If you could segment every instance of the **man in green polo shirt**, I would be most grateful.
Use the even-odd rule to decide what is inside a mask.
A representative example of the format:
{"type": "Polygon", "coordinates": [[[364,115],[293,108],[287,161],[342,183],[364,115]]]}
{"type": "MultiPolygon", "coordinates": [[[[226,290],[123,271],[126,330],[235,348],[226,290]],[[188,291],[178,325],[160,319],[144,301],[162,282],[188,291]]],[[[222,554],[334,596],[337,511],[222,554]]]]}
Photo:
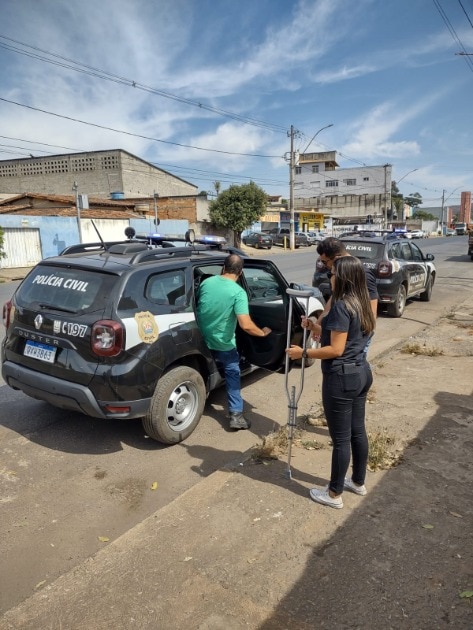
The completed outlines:
{"type": "Polygon", "coordinates": [[[197,312],[198,323],[206,343],[215,359],[223,365],[225,376],[228,405],[230,416],[230,428],[236,430],[250,428],[251,423],[243,414],[243,400],[241,396],[239,356],[236,346],[235,332],[237,324],[247,333],[254,336],[264,337],[271,333],[271,329],[266,327],[260,328],[254,323],[249,314],[248,299],[246,292],[237,282],[242,273],[243,267],[243,259],[235,254],[230,254],[225,260],[221,275],[208,278],[200,285],[197,312]]]}

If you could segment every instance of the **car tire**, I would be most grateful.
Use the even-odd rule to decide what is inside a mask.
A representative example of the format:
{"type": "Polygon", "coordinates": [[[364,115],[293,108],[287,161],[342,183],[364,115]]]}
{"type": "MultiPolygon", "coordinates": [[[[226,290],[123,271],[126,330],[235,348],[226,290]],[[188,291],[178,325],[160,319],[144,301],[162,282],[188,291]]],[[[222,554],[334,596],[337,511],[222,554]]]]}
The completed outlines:
{"type": "Polygon", "coordinates": [[[405,307],[406,301],[406,290],[404,285],[400,285],[398,291],[396,298],[394,302],[387,305],[387,312],[389,316],[398,318],[402,316],[405,307]]]}
{"type": "Polygon", "coordinates": [[[198,371],[186,366],[178,366],[163,375],[159,380],[152,398],[149,410],[142,420],[143,427],[148,436],[164,444],[176,444],[187,438],[197,427],[204,409],[206,397],[205,383],[198,371]]]}
{"type": "Polygon", "coordinates": [[[267,249],[270,250],[271,250],[272,246],[270,244],[270,247],[269,245],[267,249]]]}
{"type": "Polygon", "coordinates": [[[254,247],[255,249],[259,249],[260,245],[259,247],[259,243],[255,242],[254,247]]]}
{"type": "Polygon", "coordinates": [[[431,275],[428,280],[425,291],[420,294],[420,300],[425,302],[429,302],[431,299],[432,292],[433,286],[433,279],[431,275]]]}

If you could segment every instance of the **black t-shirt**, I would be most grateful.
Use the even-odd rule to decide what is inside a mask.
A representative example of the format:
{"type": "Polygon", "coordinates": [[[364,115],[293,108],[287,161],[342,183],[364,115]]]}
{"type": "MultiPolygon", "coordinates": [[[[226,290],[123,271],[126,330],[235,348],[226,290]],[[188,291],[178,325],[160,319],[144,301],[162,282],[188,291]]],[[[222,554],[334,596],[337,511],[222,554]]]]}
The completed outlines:
{"type": "Polygon", "coordinates": [[[366,267],[364,267],[366,279],[367,286],[370,300],[378,300],[378,295],[376,279],[373,270],[366,267]]]}
{"type": "Polygon", "coordinates": [[[369,339],[370,335],[362,332],[358,316],[352,314],[348,310],[344,302],[340,300],[333,304],[329,312],[322,320],[321,347],[330,345],[330,341],[331,331],[346,332],[348,333],[346,345],[342,356],[332,359],[326,359],[321,361],[321,366],[322,372],[329,372],[345,363],[352,363],[366,361],[366,356],[365,349],[369,339]]]}

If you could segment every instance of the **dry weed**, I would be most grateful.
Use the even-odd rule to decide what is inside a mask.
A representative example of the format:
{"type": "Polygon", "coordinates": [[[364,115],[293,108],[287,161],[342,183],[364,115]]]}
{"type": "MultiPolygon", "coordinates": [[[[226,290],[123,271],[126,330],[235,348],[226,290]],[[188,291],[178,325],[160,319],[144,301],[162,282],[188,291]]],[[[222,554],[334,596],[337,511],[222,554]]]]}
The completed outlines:
{"type": "Polygon", "coordinates": [[[444,352],[442,349],[434,347],[427,347],[425,342],[423,346],[420,342],[411,342],[402,347],[401,352],[405,354],[409,354],[429,356],[433,357],[436,356],[440,356],[444,354],[444,352]]]}
{"type": "Polygon", "coordinates": [[[400,460],[400,454],[395,452],[394,449],[395,441],[393,437],[388,435],[385,429],[382,431],[368,433],[369,450],[368,461],[368,469],[373,472],[379,470],[385,470],[396,466],[400,460]]]}
{"type": "MultiPolygon", "coordinates": [[[[282,427],[276,432],[271,433],[263,438],[262,444],[255,447],[255,450],[252,457],[256,460],[278,459],[279,456],[287,453],[289,440],[288,439],[288,431],[287,426],[282,427]]],[[[293,439],[301,437],[301,430],[296,427],[293,431],[293,439]]]]}

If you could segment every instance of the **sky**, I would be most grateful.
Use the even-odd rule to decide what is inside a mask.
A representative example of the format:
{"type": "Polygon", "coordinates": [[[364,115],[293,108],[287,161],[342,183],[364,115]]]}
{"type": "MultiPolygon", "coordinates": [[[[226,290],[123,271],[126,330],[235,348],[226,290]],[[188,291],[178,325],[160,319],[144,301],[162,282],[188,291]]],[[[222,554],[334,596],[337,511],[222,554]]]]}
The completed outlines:
{"type": "Polygon", "coordinates": [[[336,151],[340,167],[392,164],[392,176],[405,196],[418,191],[425,207],[447,205],[459,204],[461,190],[473,191],[473,0],[236,0],[1,0],[0,41],[0,160],[121,148],[197,186],[199,190],[215,194],[215,182],[220,182],[220,189],[253,181],[271,195],[289,196],[290,129],[295,128],[294,149],[304,151],[311,138],[310,151],[336,151]]]}

